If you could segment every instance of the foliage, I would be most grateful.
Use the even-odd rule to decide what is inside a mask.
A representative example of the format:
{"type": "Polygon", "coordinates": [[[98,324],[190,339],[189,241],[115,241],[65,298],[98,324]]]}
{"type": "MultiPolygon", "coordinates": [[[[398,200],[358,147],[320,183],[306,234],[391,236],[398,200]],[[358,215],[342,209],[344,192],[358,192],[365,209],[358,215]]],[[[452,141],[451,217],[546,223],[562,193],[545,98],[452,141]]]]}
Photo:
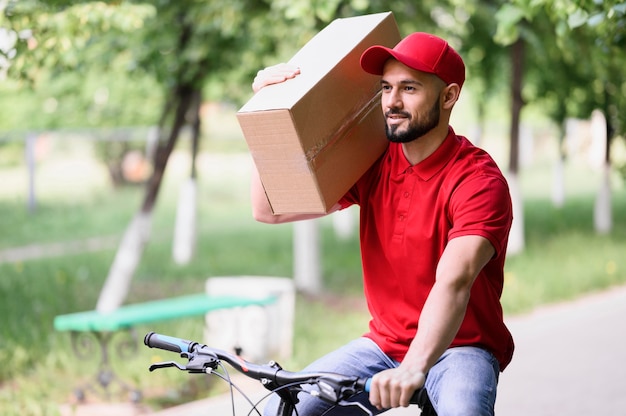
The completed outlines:
{"type": "Polygon", "coordinates": [[[162,101],[163,95],[157,84],[149,77],[137,77],[120,72],[104,72],[95,68],[79,78],[75,73],[63,73],[52,79],[46,74],[39,78],[39,86],[34,89],[20,88],[16,80],[7,80],[0,85],[0,90],[4,94],[11,94],[12,100],[0,100],[0,111],[8,117],[0,117],[0,130],[14,131],[13,135],[30,131],[94,128],[105,127],[144,126],[152,124],[157,117],[158,103],[162,101]]]}
{"type": "Polygon", "coordinates": [[[114,69],[119,65],[129,64],[124,59],[125,52],[131,48],[137,40],[132,34],[144,27],[144,21],[157,13],[154,8],[144,4],[133,5],[126,2],[101,2],[79,1],[79,2],[23,0],[24,1],[9,1],[4,10],[1,25],[18,36],[13,36],[15,42],[12,49],[8,51],[13,57],[10,62],[9,73],[21,78],[33,81],[39,78],[43,70],[49,71],[52,77],[67,71],[82,71],[95,64],[106,68],[114,69]]]}
{"type": "Polygon", "coordinates": [[[552,111],[557,121],[562,121],[564,116],[577,117],[590,115],[590,109],[599,108],[605,113],[612,129],[609,134],[625,134],[626,113],[620,110],[626,106],[626,79],[622,70],[623,63],[626,59],[626,3],[617,0],[601,1],[544,0],[538,1],[516,0],[502,5],[497,14],[498,28],[496,39],[503,44],[510,44],[520,36],[528,40],[543,52],[540,68],[544,71],[534,77],[539,80],[536,90],[551,91],[552,111]],[[559,102],[563,109],[555,108],[559,102]]]}
{"type": "Polygon", "coordinates": [[[176,80],[201,80],[210,98],[228,99],[240,102],[250,95],[248,84],[259,68],[286,59],[316,32],[335,18],[392,10],[403,33],[418,30],[431,31],[445,37],[463,52],[470,75],[469,80],[485,99],[500,89],[506,79],[506,46],[521,36],[532,46],[531,61],[526,65],[528,86],[524,89],[527,100],[544,99],[558,123],[565,113],[569,116],[586,116],[602,99],[606,89],[615,100],[611,110],[618,133],[622,129],[620,97],[624,97],[621,63],[624,59],[624,23],[625,3],[614,0],[609,2],[587,1],[463,1],[458,0],[413,2],[401,0],[343,0],[321,1],[249,0],[200,2],[192,0],[177,1],[149,0],[95,2],[91,1],[24,0],[4,2],[0,26],[11,35],[0,53],[11,60],[10,75],[35,79],[50,68],[52,78],[63,72],[84,71],[87,66],[101,68],[100,73],[131,74],[136,77],[149,75],[168,92],[176,80]],[[181,30],[188,31],[189,40],[184,51],[178,50],[181,30]],[[581,53],[594,59],[580,60],[581,53]],[[610,83],[605,89],[603,79],[610,83]],[[565,98],[566,91],[574,91],[565,98]]]}
{"type": "Polygon", "coordinates": [[[24,131],[52,129],[154,124],[157,108],[154,104],[162,100],[162,93],[153,79],[135,68],[128,51],[137,39],[131,34],[143,28],[144,20],[155,14],[151,7],[122,4],[117,7],[99,2],[40,2],[29,0],[9,3],[0,18],[0,25],[14,34],[14,43],[8,52],[11,57],[7,80],[0,85],[5,93],[12,93],[13,101],[3,100],[0,105],[3,114],[11,115],[0,121],[0,129],[24,131]]]}
{"type": "MultiPolygon", "coordinates": [[[[280,14],[269,13],[269,5],[261,0],[250,0],[201,2],[192,0],[176,1],[155,0],[98,2],[94,1],[71,2],[47,0],[6,1],[0,10],[0,26],[8,40],[0,50],[4,68],[10,78],[28,81],[33,87],[48,88],[46,80],[57,82],[59,74],[65,74],[75,82],[64,94],[70,95],[80,88],[81,75],[95,73],[97,77],[110,73],[108,86],[118,84],[116,77],[128,76],[136,81],[148,77],[161,86],[155,101],[162,106],[167,96],[176,85],[187,84],[202,88],[207,81],[212,87],[208,90],[222,98],[240,100],[249,93],[249,81],[261,62],[276,49],[277,39],[288,28],[280,14]],[[273,27],[277,33],[269,32],[266,27],[273,27]]],[[[157,124],[154,115],[151,124],[157,124]]]]}

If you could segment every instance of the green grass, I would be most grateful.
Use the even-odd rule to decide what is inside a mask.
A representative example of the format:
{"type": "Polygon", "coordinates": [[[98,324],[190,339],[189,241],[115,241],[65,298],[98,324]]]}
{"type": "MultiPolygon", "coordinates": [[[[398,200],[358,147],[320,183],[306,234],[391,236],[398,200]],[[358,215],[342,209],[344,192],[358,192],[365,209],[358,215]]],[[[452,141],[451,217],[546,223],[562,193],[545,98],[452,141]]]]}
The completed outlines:
{"type": "Polygon", "coordinates": [[[570,200],[563,209],[557,210],[547,201],[534,201],[526,206],[526,251],[507,260],[505,280],[505,289],[502,300],[505,311],[510,314],[524,312],[543,304],[572,299],[583,294],[603,289],[626,281],[626,263],[622,254],[626,252],[626,229],[622,215],[626,206],[626,199],[622,192],[614,199],[614,217],[622,221],[615,224],[612,234],[606,236],[598,235],[592,230],[592,200],[581,197],[570,200]]]}
{"type": "MultiPolygon", "coordinates": [[[[95,371],[95,360],[77,360],[72,353],[67,333],[54,333],[51,323],[55,315],[93,308],[115,253],[115,246],[97,251],[0,264],[0,363],[0,412],[4,415],[56,415],[58,404],[70,401],[72,387],[88,379],[95,371]]],[[[204,155],[200,165],[197,256],[186,266],[175,265],[171,258],[171,246],[178,192],[187,175],[186,153],[180,152],[173,156],[154,215],[151,239],[132,283],[127,303],[202,291],[208,276],[255,274],[284,277],[292,275],[291,225],[272,226],[255,223],[250,217],[248,195],[248,172],[244,156],[233,153],[229,162],[220,164],[218,159],[204,155]]],[[[594,187],[598,180],[596,173],[578,165],[567,167],[568,191],[565,207],[554,209],[549,199],[549,167],[538,164],[521,177],[525,203],[526,251],[507,260],[503,305],[507,314],[521,314],[546,303],[557,302],[626,282],[626,216],[626,196],[621,182],[617,181],[613,197],[614,229],[610,235],[595,235],[592,225],[594,187]]],[[[0,250],[31,244],[45,244],[97,237],[119,239],[141,202],[142,188],[109,189],[102,167],[85,164],[79,153],[68,152],[63,159],[49,159],[37,167],[37,210],[33,213],[27,212],[24,173],[17,168],[0,170],[0,180],[8,185],[0,190],[0,250]]],[[[344,241],[335,237],[329,218],[321,221],[324,284],[329,295],[319,299],[299,297],[297,302],[294,357],[283,366],[294,369],[365,331],[368,317],[359,298],[361,293],[359,247],[356,236],[344,241]]],[[[175,358],[142,347],[131,357],[116,365],[122,376],[148,393],[152,406],[206,396],[208,388],[203,383],[177,371],[146,372],[150,361],[175,358]]],[[[139,336],[152,329],[191,339],[202,339],[202,317],[137,327],[139,336]]]]}

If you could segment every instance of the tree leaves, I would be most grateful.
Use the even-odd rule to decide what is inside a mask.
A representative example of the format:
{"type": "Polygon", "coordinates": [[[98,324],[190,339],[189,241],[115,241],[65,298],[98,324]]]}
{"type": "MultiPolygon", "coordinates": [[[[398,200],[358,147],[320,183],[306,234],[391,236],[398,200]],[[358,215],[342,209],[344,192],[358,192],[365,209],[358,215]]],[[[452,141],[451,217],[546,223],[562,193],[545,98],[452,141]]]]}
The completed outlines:
{"type": "Polygon", "coordinates": [[[588,116],[592,108],[603,108],[618,133],[624,133],[623,129],[626,124],[626,112],[610,110],[626,106],[626,99],[621,91],[626,88],[626,80],[622,69],[626,56],[626,2],[614,0],[601,1],[549,0],[532,1],[524,0],[514,0],[501,6],[496,16],[498,23],[497,41],[506,45],[522,33],[521,28],[527,28],[527,34],[536,33],[536,38],[553,51],[550,57],[537,72],[537,81],[558,94],[559,99],[553,102],[568,110],[564,113],[555,108],[562,118],[568,115],[582,117],[588,116]],[[547,20],[551,23],[552,31],[543,23],[547,20]],[[555,72],[562,74],[557,79],[550,75],[555,72]],[[547,85],[541,80],[553,80],[547,85]]]}

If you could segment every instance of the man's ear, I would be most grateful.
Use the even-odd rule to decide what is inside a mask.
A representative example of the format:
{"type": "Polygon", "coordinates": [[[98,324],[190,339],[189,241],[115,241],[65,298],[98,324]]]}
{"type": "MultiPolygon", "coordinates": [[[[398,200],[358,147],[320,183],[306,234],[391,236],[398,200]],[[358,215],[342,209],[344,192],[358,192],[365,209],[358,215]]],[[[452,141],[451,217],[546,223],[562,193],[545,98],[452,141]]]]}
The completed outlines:
{"type": "Polygon", "coordinates": [[[453,83],[448,85],[443,89],[441,99],[443,108],[450,111],[458,100],[460,93],[461,88],[457,83],[453,83]]]}

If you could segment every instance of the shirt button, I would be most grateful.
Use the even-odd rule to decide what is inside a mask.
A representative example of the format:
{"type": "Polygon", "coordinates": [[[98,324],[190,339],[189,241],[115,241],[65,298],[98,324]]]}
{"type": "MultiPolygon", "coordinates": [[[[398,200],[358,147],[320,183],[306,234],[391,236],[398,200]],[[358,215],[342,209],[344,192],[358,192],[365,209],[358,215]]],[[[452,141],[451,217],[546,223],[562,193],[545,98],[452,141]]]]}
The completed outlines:
{"type": "Polygon", "coordinates": [[[405,217],[404,215],[399,215],[399,217],[398,217],[400,221],[404,221],[405,217]]]}
{"type": "Polygon", "coordinates": [[[409,192],[405,192],[404,195],[405,198],[407,198],[411,195],[410,194],[409,192]]]}

